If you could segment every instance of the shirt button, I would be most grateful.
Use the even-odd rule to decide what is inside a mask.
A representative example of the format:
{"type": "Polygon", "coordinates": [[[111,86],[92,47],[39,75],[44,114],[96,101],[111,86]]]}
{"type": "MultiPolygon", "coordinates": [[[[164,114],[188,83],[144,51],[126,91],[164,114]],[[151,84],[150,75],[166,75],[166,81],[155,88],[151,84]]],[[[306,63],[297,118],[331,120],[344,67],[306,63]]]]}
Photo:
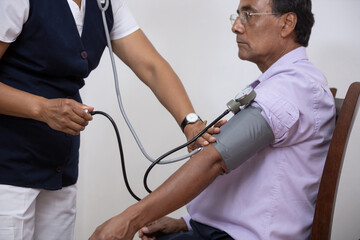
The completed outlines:
{"type": "Polygon", "coordinates": [[[63,170],[64,169],[60,166],[59,165],[56,169],[56,172],[61,173],[63,170]]]}
{"type": "Polygon", "coordinates": [[[89,56],[88,55],[86,51],[82,51],[81,53],[81,57],[84,59],[85,59],[89,56]]]}

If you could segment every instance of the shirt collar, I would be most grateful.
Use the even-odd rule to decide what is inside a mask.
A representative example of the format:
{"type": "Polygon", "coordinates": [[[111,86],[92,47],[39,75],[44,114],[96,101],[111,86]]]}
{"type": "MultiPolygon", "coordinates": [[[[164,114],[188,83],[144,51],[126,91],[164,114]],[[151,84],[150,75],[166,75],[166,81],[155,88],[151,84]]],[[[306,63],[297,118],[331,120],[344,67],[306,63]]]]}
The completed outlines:
{"type": "Polygon", "coordinates": [[[271,72],[278,66],[289,65],[294,63],[300,60],[308,60],[308,58],[306,52],[306,48],[302,46],[291,51],[283,56],[279,59],[272,65],[271,64],[270,68],[265,71],[258,79],[260,82],[268,78],[269,75],[271,75],[271,72]]]}

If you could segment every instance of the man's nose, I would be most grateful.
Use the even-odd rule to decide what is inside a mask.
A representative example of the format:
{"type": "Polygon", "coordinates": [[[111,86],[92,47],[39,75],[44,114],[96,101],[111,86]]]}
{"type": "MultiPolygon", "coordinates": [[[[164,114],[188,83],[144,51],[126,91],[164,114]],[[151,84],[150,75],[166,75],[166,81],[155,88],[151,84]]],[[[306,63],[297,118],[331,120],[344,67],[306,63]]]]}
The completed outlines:
{"type": "Polygon", "coordinates": [[[236,34],[237,33],[244,33],[245,31],[245,27],[242,22],[241,22],[239,18],[237,18],[234,23],[232,27],[232,32],[236,34]]]}

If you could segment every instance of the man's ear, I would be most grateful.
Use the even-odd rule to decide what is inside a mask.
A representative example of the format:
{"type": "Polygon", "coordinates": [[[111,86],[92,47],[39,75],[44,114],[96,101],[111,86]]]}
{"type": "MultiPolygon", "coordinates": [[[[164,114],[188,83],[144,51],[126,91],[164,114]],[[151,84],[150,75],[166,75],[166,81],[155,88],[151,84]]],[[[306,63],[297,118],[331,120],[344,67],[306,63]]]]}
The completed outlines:
{"type": "Polygon", "coordinates": [[[297,17],[295,13],[291,12],[287,13],[286,13],[281,16],[281,36],[284,38],[288,37],[288,36],[294,32],[297,22],[297,17]]]}

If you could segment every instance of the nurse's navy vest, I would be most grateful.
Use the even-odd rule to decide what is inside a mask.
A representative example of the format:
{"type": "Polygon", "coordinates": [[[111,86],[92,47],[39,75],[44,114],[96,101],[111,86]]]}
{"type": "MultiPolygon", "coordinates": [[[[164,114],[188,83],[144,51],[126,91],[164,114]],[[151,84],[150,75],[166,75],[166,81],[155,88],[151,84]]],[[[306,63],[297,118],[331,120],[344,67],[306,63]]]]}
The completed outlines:
{"type": "MultiPolygon", "coordinates": [[[[100,11],[97,4],[97,0],[87,0],[83,31],[80,37],[67,0],[30,0],[30,8],[29,17],[16,41],[11,44],[0,61],[0,82],[21,90],[50,99],[57,98],[71,98],[81,103],[79,90],[84,84],[84,80],[97,65],[106,46],[106,40],[100,11]]],[[[0,184],[5,184],[24,187],[39,188],[54,190],[76,183],[78,175],[78,164],[80,137],[66,134],[52,129],[45,123],[34,120],[8,116],[0,114],[0,184]]],[[[113,18],[111,5],[106,13],[109,30],[113,25],[113,18]]]]}

